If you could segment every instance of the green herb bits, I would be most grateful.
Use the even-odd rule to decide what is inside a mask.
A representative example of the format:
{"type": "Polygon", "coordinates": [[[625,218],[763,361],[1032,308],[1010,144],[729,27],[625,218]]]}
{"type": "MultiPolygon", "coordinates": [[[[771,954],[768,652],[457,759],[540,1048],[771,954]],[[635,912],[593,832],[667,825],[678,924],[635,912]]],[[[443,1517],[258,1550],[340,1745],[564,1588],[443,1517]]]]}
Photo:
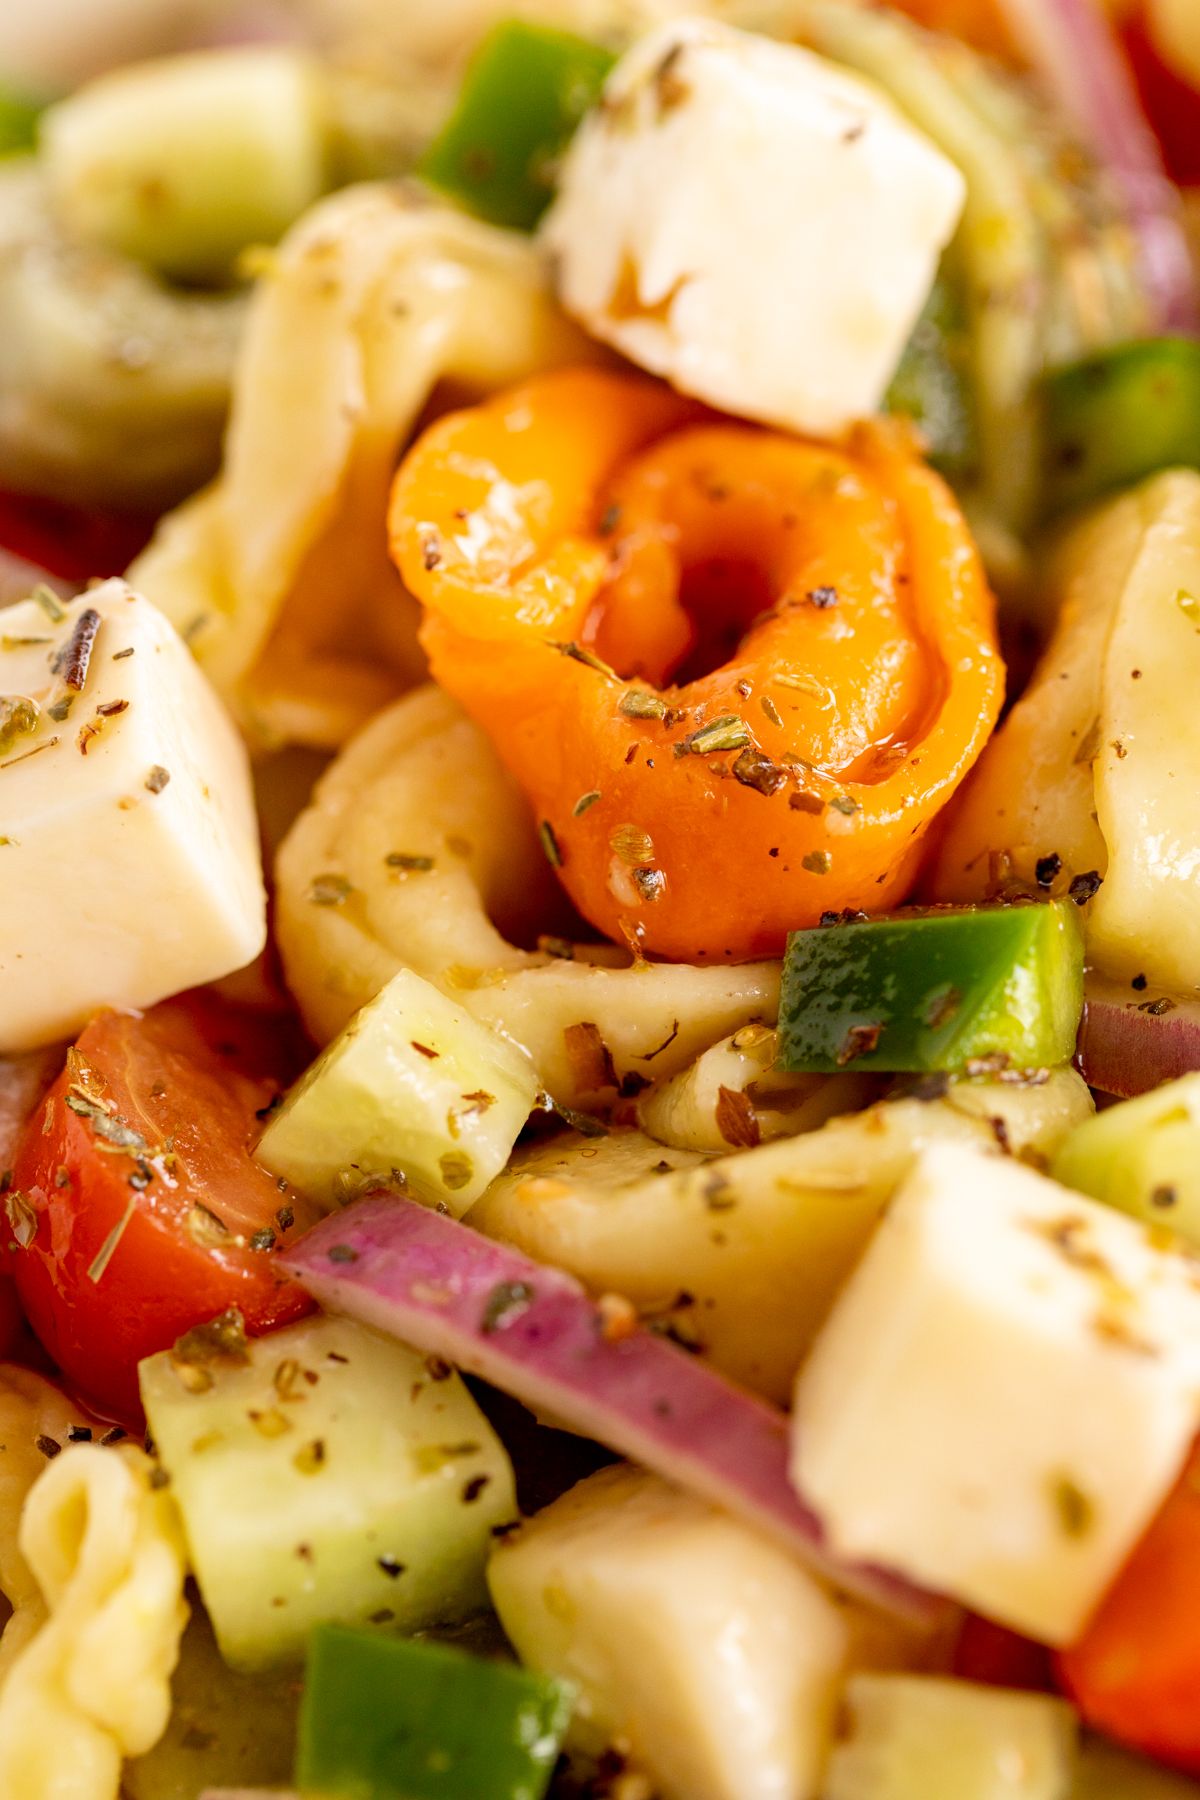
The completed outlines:
{"type": "Polygon", "coordinates": [[[990,1073],[1054,1066],[1073,1056],[1083,997],[1083,935],[1077,906],[1066,901],[966,908],[927,909],[883,918],[839,923],[793,933],[788,942],[781,999],[779,1067],[788,1072],[832,1072],[848,1068],[898,1072],[990,1073]]]}

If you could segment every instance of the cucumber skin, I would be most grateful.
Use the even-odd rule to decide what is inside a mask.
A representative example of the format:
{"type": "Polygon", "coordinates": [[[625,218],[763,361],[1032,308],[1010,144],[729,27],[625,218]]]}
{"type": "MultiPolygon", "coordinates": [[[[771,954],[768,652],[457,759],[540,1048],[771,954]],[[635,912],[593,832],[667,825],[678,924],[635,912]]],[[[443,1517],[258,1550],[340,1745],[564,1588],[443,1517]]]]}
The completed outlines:
{"type": "Polygon", "coordinates": [[[912,1073],[961,1072],[977,1059],[1000,1058],[1013,1068],[1051,1067],[1071,1060],[1083,1003],[1083,937],[1079,911],[1070,901],[1046,904],[934,909],[792,933],[787,946],[781,999],[779,1068],[788,1072],[832,1072],[846,1068],[912,1073]]]}
{"type": "Polygon", "coordinates": [[[247,1361],[209,1364],[210,1387],[190,1393],[167,1351],[140,1364],[142,1396],[152,1436],[181,1512],[192,1564],[223,1655],[232,1667],[248,1671],[301,1661],[312,1626],[327,1620],[406,1633],[467,1617],[487,1603],[484,1570],[495,1528],[517,1518],[512,1468],[499,1440],[457,1375],[353,1321],[317,1316],[247,1345],[247,1361]]]}

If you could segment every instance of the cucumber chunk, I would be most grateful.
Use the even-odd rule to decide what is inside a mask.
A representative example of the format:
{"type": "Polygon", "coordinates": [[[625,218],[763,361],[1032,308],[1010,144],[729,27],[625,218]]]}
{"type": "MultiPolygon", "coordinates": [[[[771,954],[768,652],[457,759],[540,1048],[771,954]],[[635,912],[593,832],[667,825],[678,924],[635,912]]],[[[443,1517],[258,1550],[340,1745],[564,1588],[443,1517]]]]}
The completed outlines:
{"type": "Polygon", "coordinates": [[[788,940],[781,999],[779,1068],[790,1072],[876,1069],[899,1072],[947,1072],[1052,1066],[1071,1059],[1083,1001],[1083,936],[1077,907],[1068,902],[937,909],[794,932],[788,940]]]}
{"type": "Polygon", "coordinates": [[[825,1800],[1069,1800],[1077,1748],[1075,1716],[1067,1703],[1041,1694],[1012,1692],[948,1679],[902,1675],[858,1675],[847,1684],[844,1701],[849,1733],[832,1755],[826,1776],[825,1800]]]}
{"type": "Polygon", "coordinates": [[[532,230],[552,197],[555,162],[565,148],[585,111],[596,101],[615,56],[599,44],[553,29],[513,19],[498,24],[482,42],[469,68],[455,111],[418,166],[419,174],[484,220],[521,230],[532,230]]]}
{"type": "Polygon", "coordinates": [[[373,1184],[393,1184],[460,1217],[502,1169],[538,1097],[537,1074],[525,1053],[460,1009],[424,979],[407,969],[401,971],[361,1010],[294,1087],[265,1130],[257,1151],[258,1160],[303,1192],[331,1207],[373,1184]]]}
{"type": "Polygon", "coordinates": [[[1200,1246],[1200,1073],[1188,1075],[1136,1098],[1109,1108],[1074,1129],[1059,1148],[1052,1170],[1055,1179],[1143,1221],[1168,1227],[1200,1246]]]}
{"type": "Polygon", "coordinates": [[[206,1328],[140,1364],[141,1393],[151,1432],[182,1515],[194,1570],[223,1655],[234,1668],[251,1669],[300,1660],[312,1626],[325,1620],[407,1632],[466,1616],[486,1602],[484,1568],[494,1528],[516,1518],[513,1475],[505,1450],[457,1375],[352,1321],[317,1316],[268,1337],[247,1341],[235,1331],[206,1328]]]}
{"type": "Polygon", "coordinates": [[[438,1645],[387,1641],[336,1626],[318,1627],[309,1646],[295,1776],[301,1791],[355,1800],[540,1800],[548,1785],[571,1711],[572,1691],[558,1680],[438,1645]]]}
{"type": "Polygon", "coordinates": [[[316,65],[298,50],[284,47],[256,47],[194,53],[129,66],[98,79],[45,112],[39,129],[42,158],[54,203],[67,228],[81,238],[117,251],[180,281],[218,282],[230,278],[238,253],[251,244],[274,243],[326,187],[326,129],[323,91],[316,65]]]}

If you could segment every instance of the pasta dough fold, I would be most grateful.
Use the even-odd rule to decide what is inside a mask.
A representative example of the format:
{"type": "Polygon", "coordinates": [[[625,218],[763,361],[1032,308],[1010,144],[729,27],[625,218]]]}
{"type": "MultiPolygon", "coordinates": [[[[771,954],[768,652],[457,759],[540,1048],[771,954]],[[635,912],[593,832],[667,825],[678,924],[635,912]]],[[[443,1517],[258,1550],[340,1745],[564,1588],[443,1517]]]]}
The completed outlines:
{"type": "Polygon", "coordinates": [[[550,298],[542,260],[529,239],[496,230],[436,204],[415,184],[351,186],[314,207],[280,245],[256,291],[239,360],[224,467],[217,483],[168,516],[129,578],[169,615],[251,737],[266,745],[295,741],[330,747],[424,673],[416,638],[417,611],[388,561],[384,522],[392,468],[419,418],[434,399],[483,393],[589,352],[550,298]]]}
{"type": "Polygon", "coordinates": [[[714,1042],[754,1020],[775,1021],[780,967],[773,961],[703,969],[684,964],[631,964],[623,951],[550,940],[550,950],[526,951],[511,939],[557,928],[564,904],[524,803],[487,740],[446,694],[429,686],[391,706],[348,746],[317,786],[313,802],[290,831],[278,856],[276,928],[286,976],[313,1037],[324,1044],[404,965],[411,968],[530,1052],[547,1092],[568,1105],[591,1104],[631,1076],[635,1087],[678,1071],[714,1042]]]}
{"type": "Polygon", "coordinates": [[[122,1758],[147,1751],[165,1729],[170,1709],[170,1679],[188,1612],[183,1596],[185,1564],[181,1534],[169,1494],[155,1485],[151,1460],[137,1448],[108,1449],[80,1443],[65,1450],[45,1467],[28,1494],[20,1523],[19,1548],[42,1593],[48,1614],[12,1663],[0,1698],[0,1791],[7,1800],[117,1800],[122,1758]]]}

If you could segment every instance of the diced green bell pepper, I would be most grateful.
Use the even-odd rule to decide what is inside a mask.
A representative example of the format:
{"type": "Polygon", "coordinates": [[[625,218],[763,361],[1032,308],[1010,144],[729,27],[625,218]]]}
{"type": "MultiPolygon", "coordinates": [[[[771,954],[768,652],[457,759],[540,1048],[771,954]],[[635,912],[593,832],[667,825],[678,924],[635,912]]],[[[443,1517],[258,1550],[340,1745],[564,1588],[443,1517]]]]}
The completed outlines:
{"type": "Polygon", "coordinates": [[[531,231],[552,197],[556,164],[585,112],[595,103],[615,56],[602,46],[567,33],[514,20],[500,22],[482,41],[467,71],[454,112],[420,162],[417,173],[477,215],[496,225],[531,231]]]}
{"type": "Polygon", "coordinates": [[[32,150],[36,144],[38,120],[47,104],[0,85],[0,158],[32,150]]]}
{"type": "Polygon", "coordinates": [[[347,1800],[540,1800],[546,1791],[572,1709],[572,1690],[556,1679],[426,1642],[388,1640],[339,1626],[318,1626],[310,1641],[298,1739],[296,1783],[301,1791],[347,1800]]]}
{"type": "Polygon", "coordinates": [[[1190,1074],[1138,1097],[1109,1108],[1074,1129],[1060,1148],[1052,1170],[1056,1179],[1149,1224],[1163,1224],[1200,1246],[1200,1074],[1190,1074]]]}
{"type": "Polygon", "coordinates": [[[888,412],[912,419],[924,437],[930,461],[949,478],[965,481],[978,474],[979,450],[974,397],[970,373],[972,345],[960,288],[944,272],[937,280],[908,343],[884,401],[888,412]]]}
{"type": "Polygon", "coordinates": [[[1044,507],[1046,517],[1088,503],[1169,467],[1200,467],[1200,341],[1166,337],[1129,343],[1100,353],[1047,375],[1043,390],[1045,446],[1044,507]]]}
{"type": "Polygon", "coordinates": [[[895,1072],[972,1072],[972,1067],[1028,1069],[1063,1063],[1073,1054],[1083,998],[1083,937],[1078,910],[1070,901],[927,910],[794,932],[788,940],[781,999],[779,1067],[790,1072],[874,1069],[895,1072]]]}

